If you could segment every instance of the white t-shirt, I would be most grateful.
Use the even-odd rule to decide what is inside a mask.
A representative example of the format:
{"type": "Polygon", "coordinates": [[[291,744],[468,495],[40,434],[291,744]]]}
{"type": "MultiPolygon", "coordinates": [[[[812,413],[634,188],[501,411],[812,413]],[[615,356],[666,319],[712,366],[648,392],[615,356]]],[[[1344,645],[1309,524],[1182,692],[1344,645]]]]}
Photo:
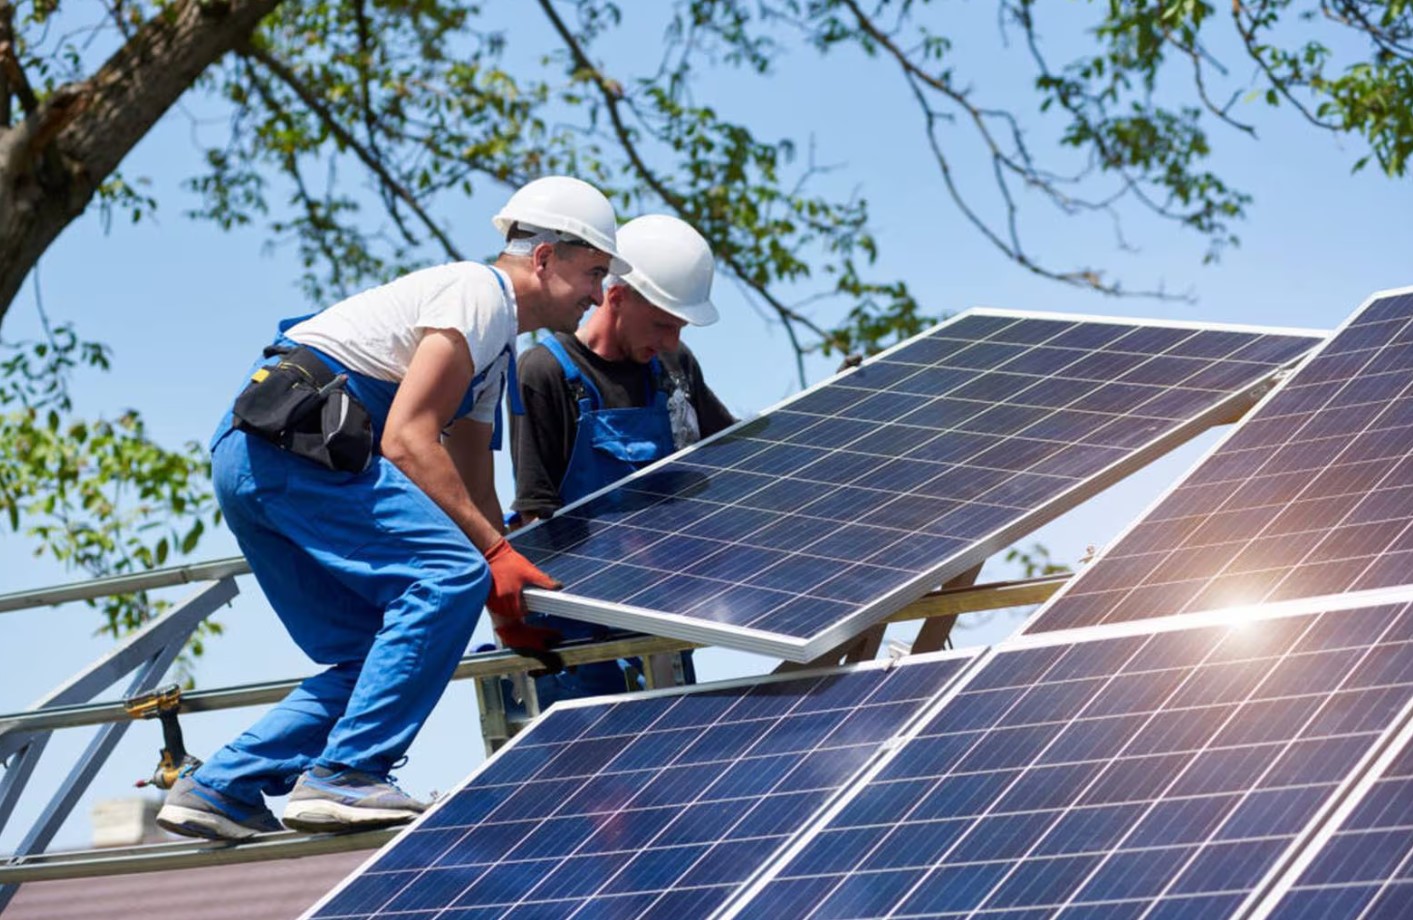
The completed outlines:
{"type": "Polygon", "coordinates": [[[352,371],[377,379],[398,383],[404,379],[413,354],[428,329],[453,329],[462,333],[468,344],[477,379],[474,404],[468,418],[491,423],[518,332],[517,311],[513,288],[504,276],[504,288],[497,278],[497,270],[480,263],[460,262],[420,270],[338,302],[286,331],[287,338],[322,351],[352,371]]]}

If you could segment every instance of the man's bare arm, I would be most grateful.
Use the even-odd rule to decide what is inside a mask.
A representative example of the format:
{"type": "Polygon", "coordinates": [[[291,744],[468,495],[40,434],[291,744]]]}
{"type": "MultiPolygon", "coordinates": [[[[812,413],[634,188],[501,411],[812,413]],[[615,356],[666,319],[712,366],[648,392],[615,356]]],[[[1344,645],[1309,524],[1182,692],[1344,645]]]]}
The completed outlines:
{"type": "MultiPolygon", "coordinates": [[[[429,330],[420,342],[391,407],[380,445],[382,454],[412,480],[465,532],[473,544],[484,553],[501,537],[500,522],[490,520],[469,493],[454,462],[441,441],[441,432],[453,416],[474,376],[474,367],[464,336],[453,330],[429,330]]],[[[492,480],[486,486],[495,494],[492,480]]]]}
{"type": "Polygon", "coordinates": [[[464,418],[453,422],[442,442],[451,457],[471,500],[488,520],[501,530],[504,516],[494,484],[494,455],[490,447],[494,429],[491,424],[464,418]]]}

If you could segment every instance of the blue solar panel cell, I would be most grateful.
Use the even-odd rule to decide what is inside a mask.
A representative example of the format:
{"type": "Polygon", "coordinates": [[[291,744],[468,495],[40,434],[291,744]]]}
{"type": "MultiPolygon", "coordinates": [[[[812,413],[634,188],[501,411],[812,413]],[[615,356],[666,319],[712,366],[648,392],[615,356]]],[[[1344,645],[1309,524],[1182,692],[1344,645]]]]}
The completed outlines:
{"type": "MultiPolygon", "coordinates": [[[[1413,700],[1413,604],[1400,603],[1260,619],[1234,626],[1191,626],[1120,638],[1097,633],[1079,642],[998,651],[814,831],[739,902],[737,916],[807,917],[850,916],[862,891],[889,891],[875,915],[986,917],[1025,910],[1047,916],[1231,916],[1310,827],[1328,800],[1413,700]]],[[[1413,796],[1370,798],[1358,832],[1404,828],[1403,846],[1413,862],[1413,796]]]]}
{"type": "Polygon", "coordinates": [[[1361,917],[1390,918],[1408,916],[1413,906],[1413,751],[1404,739],[1404,746],[1387,769],[1377,776],[1371,787],[1280,898],[1269,916],[1281,920],[1305,920],[1323,917],[1361,917]]]}
{"type": "Polygon", "coordinates": [[[975,564],[986,553],[985,542],[1020,535],[1037,509],[1073,504],[1169,443],[1195,433],[1207,417],[1313,345],[1311,336],[978,312],[959,317],[782,406],[513,538],[522,552],[566,584],[564,593],[531,592],[532,609],[729,645],[805,660],[897,609],[909,596],[975,564]],[[699,559],[704,541],[790,554],[768,566],[759,553],[738,563],[718,555],[688,572],[696,581],[679,581],[677,559],[699,559]],[[864,593],[858,571],[841,579],[839,562],[869,563],[876,590],[864,593]]]}
{"type": "Polygon", "coordinates": [[[1025,628],[1037,632],[1241,605],[1322,596],[1413,584],[1413,457],[1413,294],[1401,293],[1375,298],[1094,565],[1025,628]]]}
{"type": "Polygon", "coordinates": [[[870,666],[843,672],[585,705],[557,706],[496,756],[462,788],[435,807],[311,913],[322,920],[414,916],[452,908],[487,912],[486,916],[641,916],[704,917],[717,908],[813,815],[969,661],[965,656],[951,656],[892,667],[870,666]],[[677,895],[683,888],[694,894],[684,902],[677,895]]]}

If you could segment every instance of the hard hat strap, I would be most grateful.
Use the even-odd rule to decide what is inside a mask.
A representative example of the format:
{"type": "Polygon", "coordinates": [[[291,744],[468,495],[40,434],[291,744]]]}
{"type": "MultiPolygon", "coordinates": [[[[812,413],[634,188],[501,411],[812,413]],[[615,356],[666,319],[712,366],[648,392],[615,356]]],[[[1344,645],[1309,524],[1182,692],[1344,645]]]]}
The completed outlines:
{"type": "Polygon", "coordinates": [[[536,247],[545,243],[563,243],[592,249],[596,248],[583,239],[563,231],[543,228],[517,221],[509,232],[513,235],[518,232],[530,235],[507,239],[502,252],[509,255],[526,256],[531,255],[536,247]]]}

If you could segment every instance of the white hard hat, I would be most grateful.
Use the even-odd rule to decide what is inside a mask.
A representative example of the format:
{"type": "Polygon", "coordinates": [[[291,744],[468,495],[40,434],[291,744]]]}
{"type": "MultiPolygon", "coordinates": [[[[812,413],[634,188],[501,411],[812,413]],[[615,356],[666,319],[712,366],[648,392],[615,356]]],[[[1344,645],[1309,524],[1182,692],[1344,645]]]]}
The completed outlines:
{"type": "Polygon", "coordinates": [[[616,215],[610,202],[600,191],[584,181],[566,176],[549,176],[532,181],[516,191],[492,220],[495,227],[504,238],[516,223],[534,229],[558,231],[582,241],[613,257],[608,270],[622,275],[631,269],[631,264],[620,256],[616,241],[616,215]]]}
{"type": "Polygon", "coordinates": [[[621,278],[655,306],[693,325],[708,325],[718,320],[718,311],[709,299],[714,270],[714,260],[707,241],[686,222],[668,215],[653,214],[636,218],[619,228],[617,239],[621,251],[633,268],[621,278]]]}

